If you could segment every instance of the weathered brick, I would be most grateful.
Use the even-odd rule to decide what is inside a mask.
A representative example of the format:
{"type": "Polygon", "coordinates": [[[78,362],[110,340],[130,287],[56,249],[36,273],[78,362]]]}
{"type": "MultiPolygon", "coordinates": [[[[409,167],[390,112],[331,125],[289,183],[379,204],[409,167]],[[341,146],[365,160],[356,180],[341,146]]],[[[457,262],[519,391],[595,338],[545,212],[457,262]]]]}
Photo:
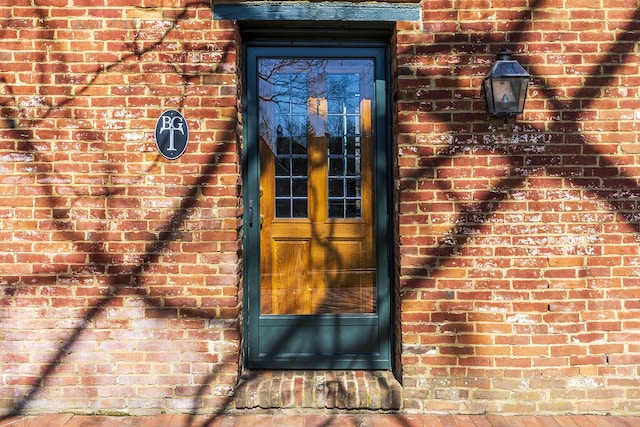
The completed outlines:
{"type": "MultiPolygon", "coordinates": [[[[638,91],[636,1],[614,0],[599,4],[554,0],[533,9],[523,0],[434,1],[423,1],[422,21],[398,23],[392,40],[393,156],[396,209],[395,279],[400,288],[398,338],[404,388],[382,389],[364,406],[373,384],[361,376],[345,376],[316,391],[312,375],[273,378],[268,392],[244,384],[236,390],[236,407],[402,407],[410,411],[628,412],[637,398],[638,320],[638,131],[638,91]],[[507,123],[487,118],[479,84],[499,47],[509,47],[533,75],[525,114],[507,123]],[[508,393],[499,378],[530,378],[538,392],[508,393]],[[458,379],[454,387],[437,386],[430,376],[458,379]],[[475,378],[483,378],[495,387],[475,394],[475,378]]],[[[50,0],[41,6],[3,2],[0,54],[2,116],[7,129],[0,131],[0,205],[2,354],[9,368],[0,385],[14,396],[24,396],[60,346],[79,326],[77,339],[58,356],[64,362],[52,368],[65,375],[45,383],[36,409],[95,410],[168,411],[192,410],[194,398],[215,411],[230,403],[213,384],[235,384],[240,360],[241,278],[239,188],[242,181],[237,129],[241,99],[242,46],[235,21],[215,22],[209,2],[187,4],[180,0],[50,0]],[[154,120],[167,107],[184,111],[193,134],[189,152],[175,163],[158,158],[153,141],[154,120]]]]}

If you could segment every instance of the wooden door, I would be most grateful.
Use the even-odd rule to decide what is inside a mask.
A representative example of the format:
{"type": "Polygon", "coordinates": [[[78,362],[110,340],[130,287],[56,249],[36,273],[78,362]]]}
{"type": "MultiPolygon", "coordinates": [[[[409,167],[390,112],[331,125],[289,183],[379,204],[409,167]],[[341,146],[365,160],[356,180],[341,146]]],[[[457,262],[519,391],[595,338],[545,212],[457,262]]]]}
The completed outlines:
{"type": "Polygon", "coordinates": [[[259,228],[256,232],[259,242],[259,285],[249,292],[254,298],[249,305],[255,310],[259,301],[259,313],[248,317],[257,321],[258,359],[292,363],[293,359],[316,360],[329,358],[358,360],[381,352],[379,300],[382,294],[379,282],[376,205],[376,139],[375,130],[377,58],[329,57],[300,56],[299,49],[294,56],[256,57],[253,69],[256,73],[255,87],[256,103],[255,116],[258,177],[257,204],[252,198],[249,203],[259,206],[259,228]]]}
{"type": "MultiPolygon", "coordinates": [[[[315,135],[312,128],[299,139],[281,132],[276,137],[274,150],[261,137],[260,144],[260,212],[262,225],[260,242],[261,258],[261,314],[316,314],[373,313],[375,305],[375,246],[373,240],[373,222],[372,171],[373,143],[371,137],[371,115],[370,100],[363,100],[351,113],[358,126],[353,129],[358,133],[350,134],[343,130],[343,135],[315,135]]],[[[309,115],[318,114],[321,120],[327,121],[327,99],[309,98],[309,115]]]]}

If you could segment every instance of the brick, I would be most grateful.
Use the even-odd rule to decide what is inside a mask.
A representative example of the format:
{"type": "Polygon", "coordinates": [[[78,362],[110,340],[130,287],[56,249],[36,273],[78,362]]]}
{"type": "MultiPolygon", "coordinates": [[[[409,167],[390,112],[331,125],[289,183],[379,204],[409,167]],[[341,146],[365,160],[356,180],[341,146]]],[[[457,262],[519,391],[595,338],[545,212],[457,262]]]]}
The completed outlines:
{"type": "MultiPolygon", "coordinates": [[[[408,411],[629,411],[619,401],[636,398],[637,383],[624,383],[637,375],[637,256],[637,88],[640,84],[634,48],[638,30],[634,0],[616,0],[594,5],[553,0],[531,10],[526,1],[435,1],[423,2],[422,22],[397,24],[392,57],[393,134],[394,194],[399,206],[392,216],[398,231],[394,282],[400,284],[398,339],[404,389],[378,390],[373,406],[401,406],[408,411]],[[526,114],[507,123],[487,118],[479,85],[498,47],[508,46],[533,74],[526,114]],[[474,394],[474,375],[492,383],[503,377],[535,378],[542,393],[508,395],[474,394]],[[609,381],[603,388],[565,394],[566,383],[553,381],[560,373],[609,381]],[[456,386],[420,390],[414,387],[434,374],[458,379],[456,386]]],[[[159,403],[175,387],[183,398],[198,394],[204,411],[224,409],[229,400],[195,381],[235,385],[242,335],[237,326],[241,312],[239,189],[241,173],[237,106],[241,106],[241,49],[235,22],[213,20],[211,6],[174,1],[50,0],[45,7],[0,0],[0,17],[5,20],[0,43],[1,101],[7,129],[0,132],[0,238],[3,250],[0,260],[2,338],[12,370],[25,369],[24,378],[8,371],[1,384],[14,399],[47,363],[46,355],[67,338],[84,313],[91,313],[75,353],[56,369],[64,373],[57,397],[45,386],[42,391],[51,408],[75,411],[129,406],[133,412],[192,409],[193,400],[159,403]],[[183,108],[193,132],[189,152],[176,162],[159,160],[153,142],[154,118],[167,107],[183,108]],[[94,401],[85,400],[77,384],[65,383],[75,376],[91,391],[94,401]],[[226,367],[205,380],[192,375],[210,373],[209,363],[226,367]],[[142,383],[116,385],[112,379],[138,376],[142,383]],[[233,325],[211,323],[215,316],[228,316],[233,325]],[[164,347],[176,352],[163,362],[164,347]],[[105,397],[95,399],[96,386],[105,397]]],[[[279,378],[279,387],[292,393],[269,393],[268,406],[304,406],[358,407],[372,384],[357,375],[340,383],[345,394],[308,394],[301,377],[279,378]]],[[[236,407],[256,408],[264,399],[254,398],[245,387],[237,391],[236,407]]]]}

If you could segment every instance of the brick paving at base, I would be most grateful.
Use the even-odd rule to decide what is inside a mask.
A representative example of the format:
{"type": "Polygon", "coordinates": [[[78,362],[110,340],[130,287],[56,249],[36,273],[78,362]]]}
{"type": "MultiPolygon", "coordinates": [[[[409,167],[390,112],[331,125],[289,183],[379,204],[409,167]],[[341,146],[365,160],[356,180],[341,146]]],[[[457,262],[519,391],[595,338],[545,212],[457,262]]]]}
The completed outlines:
{"type": "Polygon", "coordinates": [[[580,415],[554,416],[512,416],[490,415],[406,415],[384,414],[309,414],[305,415],[265,414],[209,416],[205,415],[192,416],[184,414],[128,417],[57,414],[53,415],[25,416],[8,418],[0,418],[0,427],[166,427],[247,427],[251,426],[262,427],[640,427],[640,417],[580,415]]]}

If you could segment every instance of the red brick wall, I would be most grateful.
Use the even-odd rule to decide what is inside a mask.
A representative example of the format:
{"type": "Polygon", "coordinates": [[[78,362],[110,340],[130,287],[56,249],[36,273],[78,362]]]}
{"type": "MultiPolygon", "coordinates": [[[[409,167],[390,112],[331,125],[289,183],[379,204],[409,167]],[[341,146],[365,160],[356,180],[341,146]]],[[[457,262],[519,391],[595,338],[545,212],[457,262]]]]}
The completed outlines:
{"type": "Polygon", "coordinates": [[[640,250],[640,175],[638,127],[640,112],[637,41],[640,33],[637,1],[471,1],[425,0],[423,23],[403,26],[398,33],[397,60],[398,90],[397,117],[400,279],[405,409],[418,411],[587,412],[637,412],[640,407],[640,250]],[[487,119],[479,86],[497,50],[508,47],[533,76],[525,115],[508,124],[487,119]]]}
{"type": "MultiPolygon", "coordinates": [[[[636,412],[640,409],[640,237],[639,143],[640,75],[636,41],[640,35],[638,2],[626,0],[577,1],[573,0],[422,1],[424,22],[399,24],[394,40],[395,140],[397,147],[398,250],[397,265],[401,313],[400,336],[404,410],[464,412],[636,412]],[[507,124],[487,118],[479,83],[501,47],[508,47],[533,76],[525,115],[507,124]]],[[[0,407],[9,410],[150,413],[224,409],[230,406],[240,361],[240,174],[237,101],[239,96],[238,37],[233,22],[213,20],[209,0],[0,0],[0,407]],[[153,131],[158,115],[174,107],[187,117],[191,135],[187,151],[179,160],[167,161],[156,150],[153,131]]]]}
{"type": "Polygon", "coordinates": [[[237,35],[231,22],[214,22],[209,1],[155,0],[1,0],[0,5],[0,127],[0,325],[0,406],[46,411],[184,412],[196,407],[226,407],[237,376],[239,340],[239,149],[237,143],[237,35]],[[165,109],[179,109],[186,117],[191,134],[187,152],[177,161],[167,161],[158,153],[153,134],[157,118],[165,109]]]}

